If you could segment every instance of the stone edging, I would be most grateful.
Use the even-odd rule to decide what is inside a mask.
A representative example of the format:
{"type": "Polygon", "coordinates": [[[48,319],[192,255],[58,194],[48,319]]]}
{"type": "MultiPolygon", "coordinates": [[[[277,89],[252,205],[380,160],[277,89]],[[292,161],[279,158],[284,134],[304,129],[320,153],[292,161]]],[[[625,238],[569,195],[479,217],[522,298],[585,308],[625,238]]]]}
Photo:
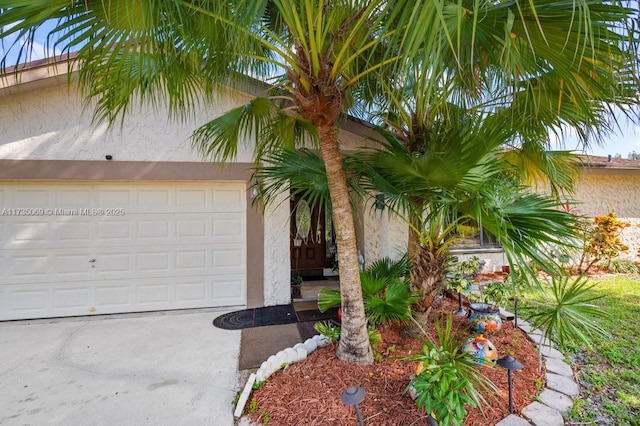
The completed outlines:
{"type": "MultiPolygon", "coordinates": [[[[578,386],[573,377],[573,371],[570,366],[563,361],[564,357],[559,351],[552,347],[540,344],[542,334],[541,330],[533,330],[531,324],[526,321],[518,319],[518,326],[536,346],[541,353],[547,370],[545,377],[546,384],[543,390],[538,396],[538,400],[521,409],[523,417],[512,414],[499,422],[495,426],[559,426],[564,425],[564,418],[573,404],[573,397],[577,396],[579,392],[578,386]]],[[[287,348],[268,358],[255,373],[251,374],[239,398],[234,414],[235,419],[241,418],[239,424],[249,426],[253,424],[245,417],[240,418],[251,393],[254,383],[261,383],[277,371],[293,363],[301,361],[318,348],[330,344],[330,339],[322,335],[316,335],[302,343],[298,343],[292,348],[287,348]]],[[[513,314],[501,310],[501,316],[513,318],[513,314]]]]}
{"type": "MultiPolygon", "coordinates": [[[[536,346],[541,353],[546,367],[545,386],[542,392],[537,397],[538,401],[533,402],[522,409],[522,416],[511,414],[494,426],[528,426],[532,424],[536,426],[559,426],[564,425],[564,417],[572,406],[574,397],[578,395],[579,389],[574,379],[572,367],[564,362],[564,356],[553,347],[540,344],[542,335],[542,331],[532,329],[532,325],[526,321],[518,319],[518,326],[536,346]]],[[[514,317],[509,312],[501,311],[502,315],[514,317]]]]}
{"type": "Polygon", "coordinates": [[[291,348],[287,348],[270,357],[262,363],[260,367],[256,372],[251,374],[240,396],[234,412],[234,417],[238,418],[241,416],[255,383],[259,384],[263,382],[280,369],[285,368],[289,365],[306,359],[308,355],[315,351],[319,347],[327,346],[331,341],[328,337],[321,335],[316,335],[308,339],[303,343],[298,343],[291,348]]]}

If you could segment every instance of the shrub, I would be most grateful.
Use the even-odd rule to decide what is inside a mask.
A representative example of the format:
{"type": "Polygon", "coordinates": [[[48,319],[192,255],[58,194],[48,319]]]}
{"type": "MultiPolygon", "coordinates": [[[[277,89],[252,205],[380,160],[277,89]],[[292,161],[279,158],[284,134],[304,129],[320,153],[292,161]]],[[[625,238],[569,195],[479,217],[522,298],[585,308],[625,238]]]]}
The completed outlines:
{"type": "Polygon", "coordinates": [[[585,232],[586,240],[579,268],[582,273],[587,273],[591,267],[598,262],[605,260],[610,260],[616,257],[622,252],[628,250],[628,246],[621,242],[620,235],[623,229],[630,226],[630,222],[620,221],[614,212],[609,212],[602,216],[597,216],[594,218],[593,227],[585,232]]]}
{"type": "MultiPolygon", "coordinates": [[[[410,290],[410,285],[407,275],[409,267],[405,256],[396,262],[388,258],[384,258],[377,261],[360,274],[366,316],[370,324],[375,325],[395,320],[402,322],[409,322],[412,315],[411,306],[416,303],[419,298],[419,294],[410,290]]],[[[319,291],[318,307],[322,313],[331,308],[340,306],[341,300],[340,290],[324,288],[319,291]]]]}
{"type": "Polygon", "coordinates": [[[437,420],[438,424],[462,426],[467,413],[464,404],[474,407],[486,402],[481,393],[490,392],[494,395],[497,390],[494,384],[479,372],[479,368],[470,354],[461,351],[464,339],[452,335],[453,316],[449,315],[443,327],[439,319],[436,322],[438,342],[425,341],[421,353],[415,355],[409,359],[420,362],[417,375],[406,390],[415,390],[416,396],[416,405],[437,420]]]}

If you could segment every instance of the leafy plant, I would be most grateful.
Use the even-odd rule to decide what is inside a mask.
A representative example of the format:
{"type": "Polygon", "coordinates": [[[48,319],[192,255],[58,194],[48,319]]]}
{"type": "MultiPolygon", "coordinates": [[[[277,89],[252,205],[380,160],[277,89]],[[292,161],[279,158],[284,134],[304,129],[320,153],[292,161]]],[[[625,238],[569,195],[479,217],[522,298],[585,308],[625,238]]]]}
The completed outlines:
{"type": "Polygon", "coordinates": [[[320,334],[328,338],[333,341],[339,340],[341,329],[339,326],[335,325],[328,321],[321,321],[323,322],[318,322],[314,325],[314,329],[320,334]]]}
{"type": "Polygon", "coordinates": [[[630,222],[620,221],[614,212],[608,212],[607,214],[595,217],[593,223],[593,228],[585,231],[587,240],[583,250],[583,254],[579,266],[581,272],[585,273],[595,264],[603,260],[610,260],[618,256],[620,253],[629,249],[620,239],[620,235],[623,229],[630,226],[630,222]]]}
{"type": "Polygon", "coordinates": [[[627,259],[614,259],[609,262],[608,268],[609,272],[613,273],[624,274],[635,274],[640,273],[640,267],[633,262],[627,259]]]}
{"type": "Polygon", "coordinates": [[[417,373],[410,386],[414,388],[417,395],[416,404],[437,420],[439,424],[461,426],[466,415],[465,404],[475,408],[486,401],[481,393],[497,391],[495,385],[480,373],[477,365],[471,355],[461,351],[464,340],[457,336],[452,336],[453,317],[449,314],[443,328],[440,319],[436,320],[436,327],[438,342],[425,341],[421,353],[415,355],[409,359],[420,362],[417,373]]]}
{"type": "MultiPolygon", "coordinates": [[[[418,299],[418,295],[410,290],[410,285],[406,275],[409,268],[406,256],[397,261],[393,261],[389,258],[382,258],[370,265],[365,271],[361,271],[360,276],[365,307],[365,312],[370,324],[375,325],[395,320],[403,322],[409,322],[412,314],[411,307],[418,299]]],[[[319,291],[318,304],[319,309],[322,313],[333,307],[340,306],[341,300],[340,290],[324,288],[319,291]]]]}
{"type": "MultiPolygon", "coordinates": [[[[328,321],[324,321],[322,322],[317,322],[314,326],[314,328],[318,333],[323,335],[333,341],[338,341],[340,337],[341,327],[328,321]]],[[[368,332],[369,342],[374,345],[382,341],[381,335],[374,326],[369,325],[367,330],[368,332]]]]}
{"type": "Polygon", "coordinates": [[[270,418],[267,412],[263,410],[260,414],[260,420],[262,424],[266,426],[269,424],[270,420],[270,418]]]}
{"type": "Polygon", "coordinates": [[[454,261],[449,266],[449,271],[446,275],[446,279],[447,287],[450,289],[460,293],[466,292],[471,290],[471,281],[473,276],[477,275],[484,265],[485,262],[475,255],[461,262],[454,261]]]}
{"type": "Polygon", "coordinates": [[[486,303],[492,302],[500,306],[505,306],[509,299],[514,296],[514,288],[508,283],[497,281],[493,281],[480,287],[482,296],[483,302],[486,303]]]}
{"type": "MultiPolygon", "coordinates": [[[[536,290],[536,298],[527,300],[523,308],[525,314],[534,327],[542,330],[541,345],[545,341],[553,341],[563,346],[568,343],[580,343],[588,345],[591,341],[590,335],[608,336],[607,332],[597,323],[598,318],[608,318],[608,313],[600,307],[592,303],[603,297],[593,290],[594,285],[588,285],[588,278],[582,275],[574,279],[568,275],[552,277],[552,280],[545,285],[540,285],[536,290]]],[[[541,357],[539,361],[541,366],[541,357]]]]}

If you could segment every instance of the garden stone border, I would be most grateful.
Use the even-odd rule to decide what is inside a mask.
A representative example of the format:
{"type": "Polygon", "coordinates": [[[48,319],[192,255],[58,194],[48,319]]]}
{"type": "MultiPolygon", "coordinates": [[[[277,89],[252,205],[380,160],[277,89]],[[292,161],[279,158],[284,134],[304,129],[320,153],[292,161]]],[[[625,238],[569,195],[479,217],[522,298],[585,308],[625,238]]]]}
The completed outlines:
{"type": "MultiPolygon", "coordinates": [[[[564,356],[556,349],[551,346],[540,344],[543,333],[539,330],[535,330],[529,322],[519,319],[518,326],[536,346],[542,355],[547,371],[545,378],[546,384],[536,401],[530,404],[522,409],[522,416],[511,414],[494,426],[528,426],[532,424],[536,426],[559,426],[565,424],[564,418],[568,413],[573,404],[573,397],[579,393],[579,388],[574,378],[573,371],[570,365],[564,362],[564,356]]],[[[506,316],[511,313],[505,312],[506,316]]]]}
{"type": "MultiPolygon", "coordinates": [[[[540,344],[542,331],[532,329],[532,325],[526,321],[518,319],[518,328],[523,331],[542,353],[542,357],[547,367],[546,383],[537,400],[522,409],[522,416],[511,414],[494,426],[560,426],[565,424],[564,418],[573,404],[573,397],[577,395],[579,391],[578,385],[574,380],[572,367],[564,362],[562,354],[553,347],[540,344]]],[[[287,348],[268,358],[255,373],[250,375],[239,398],[234,414],[239,426],[254,426],[247,416],[241,416],[255,383],[261,383],[277,371],[293,363],[301,361],[318,348],[330,344],[330,339],[322,335],[316,335],[302,343],[298,343],[292,348],[287,348]]],[[[515,316],[508,311],[501,311],[501,316],[510,320],[515,316]]]]}

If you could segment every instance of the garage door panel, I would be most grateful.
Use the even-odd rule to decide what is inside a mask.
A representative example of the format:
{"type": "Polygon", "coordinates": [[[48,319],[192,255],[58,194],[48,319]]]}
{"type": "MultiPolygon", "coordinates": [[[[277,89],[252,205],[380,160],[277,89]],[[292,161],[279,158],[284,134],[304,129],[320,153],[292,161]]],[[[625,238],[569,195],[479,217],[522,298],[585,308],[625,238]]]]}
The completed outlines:
{"type": "Polygon", "coordinates": [[[94,238],[94,224],[88,218],[82,217],[63,217],[61,218],[56,218],[52,227],[53,229],[53,240],[55,244],[62,244],[70,246],[72,245],[76,246],[81,245],[86,246],[90,246],[94,238]]]}
{"type": "Polygon", "coordinates": [[[211,226],[208,224],[214,220],[212,219],[193,217],[187,218],[177,218],[175,222],[175,234],[177,238],[195,240],[204,240],[208,239],[208,230],[211,226]]]}
{"type": "Polygon", "coordinates": [[[232,304],[232,302],[241,299],[244,295],[243,291],[244,285],[244,278],[240,275],[233,276],[231,275],[224,278],[213,278],[213,287],[212,300],[225,300],[232,304]]]}
{"type": "Polygon", "coordinates": [[[73,254],[53,255],[53,262],[54,268],[52,272],[53,274],[51,278],[57,281],[68,279],[92,279],[92,259],[88,259],[87,253],[79,253],[77,254],[73,254]]]}
{"type": "Polygon", "coordinates": [[[21,218],[11,221],[13,230],[11,239],[9,244],[17,247],[21,246],[38,247],[48,247],[52,242],[52,236],[50,230],[50,220],[35,217],[33,218],[21,218]]]}
{"type": "Polygon", "coordinates": [[[110,282],[108,283],[96,284],[95,289],[95,306],[96,312],[102,311],[107,312],[116,312],[118,307],[121,313],[131,305],[134,299],[133,294],[133,289],[129,282],[110,282]]]}
{"type": "Polygon", "coordinates": [[[170,271],[170,253],[163,250],[156,251],[151,250],[147,251],[140,251],[135,254],[136,264],[136,270],[144,274],[150,272],[159,272],[165,274],[170,271]]]}
{"type": "Polygon", "coordinates": [[[237,188],[225,188],[223,189],[217,189],[213,190],[213,205],[216,209],[216,211],[244,211],[246,207],[246,200],[245,191],[237,188]]]}
{"type": "Polygon", "coordinates": [[[96,260],[92,263],[95,270],[96,278],[115,278],[119,276],[132,276],[134,271],[133,260],[129,253],[124,253],[117,251],[113,253],[103,252],[96,254],[96,260]]]}
{"type": "Polygon", "coordinates": [[[170,290],[171,285],[169,280],[163,280],[157,282],[141,284],[138,284],[136,288],[136,305],[140,307],[147,307],[151,305],[158,307],[157,305],[164,306],[169,306],[171,302],[171,288],[170,290]]]}
{"type": "Polygon", "coordinates": [[[244,304],[246,300],[246,185],[237,183],[105,184],[44,184],[4,183],[0,188],[0,199],[7,208],[52,209],[50,214],[0,216],[0,320],[143,311],[163,309],[210,307],[244,304]]]}
{"type": "Polygon", "coordinates": [[[51,205],[53,197],[50,190],[35,187],[28,189],[24,188],[18,189],[13,193],[13,199],[11,203],[12,207],[17,208],[40,208],[51,205]]]}
{"type": "Polygon", "coordinates": [[[167,240],[172,237],[170,230],[170,223],[167,218],[161,217],[158,218],[138,219],[137,226],[136,238],[146,240],[150,239],[164,241],[162,240],[167,240]]]}
{"type": "Polygon", "coordinates": [[[109,186],[105,185],[100,187],[95,190],[93,199],[96,206],[101,206],[107,208],[125,208],[129,212],[133,213],[134,199],[133,191],[129,188],[118,186],[109,186]]]}
{"type": "Polygon", "coordinates": [[[14,316],[16,319],[27,318],[31,315],[50,310],[50,289],[44,286],[34,286],[27,288],[23,288],[12,286],[2,293],[6,294],[9,315],[1,319],[12,319],[14,316]]]}
{"type": "Polygon", "coordinates": [[[55,192],[55,203],[52,203],[49,207],[55,206],[55,207],[67,209],[85,208],[93,206],[92,197],[93,199],[91,187],[84,187],[82,188],[76,188],[60,189],[55,192]]]}
{"type": "Polygon", "coordinates": [[[193,278],[191,279],[185,279],[177,280],[175,290],[175,301],[179,304],[202,303],[202,301],[207,301],[211,299],[212,292],[208,280],[203,278],[193,278]]]}
{"type": "Polygon", "coordinates": [[[18,282],[27,282],[33,280],[47,280],[50,275],[50,258],[53,257],[46,254],[24,254],[20,253],[8,257],[9,267],[6,272],[8,278],[18,282]]]}
{"type": "Polygon", "coordinates": [[[176,189],[176,206],[179,206],[181,212],[188,211],[201,211],[208,210],[207,207],[213,204],[212,203],[210,192],[204,188],[198,189],[176,189]]]}
{"type": "Polygon", "coordinates": [[[175,266],[176,271],[180,271],[182,273],[190,272],[199,274],[206,272],[208,268],[207,259],[207,249],[192,250],[188,249],[182,249],[184,250],[176,249],[175,266]]]}
{"type": "Polygon", "coordinates": [[[91,289],[86,287],[82,287],[78,288],[56,288],[53,292],[53,297],[54,309],[58,311],[71,310],[77,310],[79,309],[85,311],[90,304],[91,296],[91,289]]]}
{"type": "Polygon", "coordinates": [[[107,242],[113,243],[130,241],[134,233],[133,229],[135,224],[125,218],[105,218],[97,224],[97,240],[103,244],[107,242]]]}

